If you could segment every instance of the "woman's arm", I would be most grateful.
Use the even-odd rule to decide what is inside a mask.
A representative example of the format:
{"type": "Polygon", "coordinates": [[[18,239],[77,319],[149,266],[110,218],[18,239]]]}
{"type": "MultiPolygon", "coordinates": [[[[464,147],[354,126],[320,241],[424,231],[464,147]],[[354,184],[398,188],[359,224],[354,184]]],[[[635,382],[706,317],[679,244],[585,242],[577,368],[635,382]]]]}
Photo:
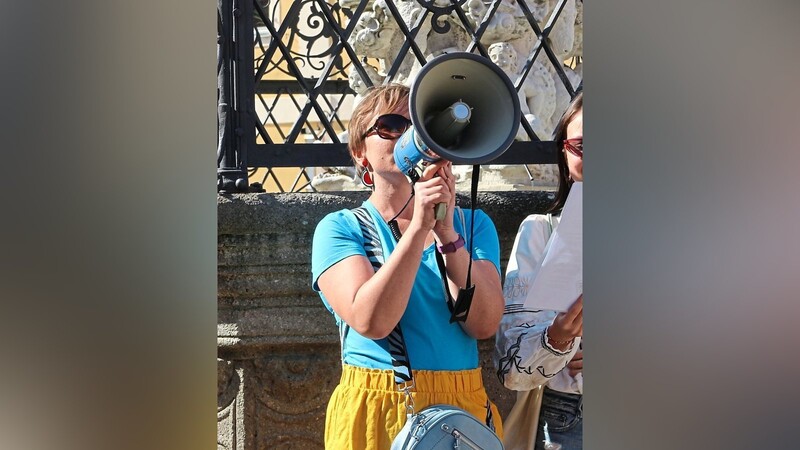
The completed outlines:
{"type": "MultiPolygon", "coordinates": [[[[492,262],[484,260],[474,260],[472,267],[472,281],[475,287],[474,297],[471,306],[465,325],[466,332],[477,339],[485,339],[493,336],[497,330],[502,317],[504,303],[499,273],[492,262]]],[[[448,277],[452,291],[455,285],[452,279],[462,279],[457,275],[448,277]]]]}
{"type": "Polygon", "coordinates": [[[367,258],[361,255],[351,256],[333,265],[320,276],[318,282],[320,289],[337,315],[361,335],[373,339],[380,339],[386,337],[400,320],[407,306],[411,291],[421,259],[426,232],[408,230],[384,265],[376,272],[367,258]]]}
{"type": "Polygon", "coordinates": [[[444,179],[432,179],[436,169],[431,168],[424,172],[420,181],[425,181],[423,188],[415,190],[414,214],[408,227],[383,266],[376,273],[365,256],[359,255],[341,260],[320,275],[318,285],[333,309],[343,320],[360,334],[371,339],[379,339],[388,336],[400,320],[406,309],[410,295],[421,261],[427,237],[435,222],[433,205],[452,201],[444,179]]]}
{"type": "MultiPolygon", "coordinates": [[[[491,260],[474,260],[472,262],[471,281],[475,288],[466,321],[461,323],[462,327],[467,334],[477,339],[485,339],[494,335],[502,317],[504,302],[500,277],[497,267],[491,260]]],[[[452,172],[452,164],[447,163],[442,165],[437,172],[438,177],[444,181],[451,194],[445,219],[435,223],[433,229],[438,245],[455,242],[459,236],[454,227],[455,201],[456,196],[455,177],[452,172]]],[[[469,267],[470,257],[468,246],[463,246],[452,252],[443,254],[446,270],[449,291],[454,300],[457,298],[459,290],[466,288],[466,280],[469,267]]],[[[489,242],[493,239],[495,253],[499,253],[499,244],[494,226],[476,229],[475,242],[489,242]]],[[[471,220],[476,220],[476,214],[473,210],[471,220]]],[[[464,231],[464,239],[469,238],[468,233],[464,231]]]]}
{"type": "Polygon", "coordinates": [[[539,311],[535,312],[518,308],[517,306],[506,309],[496,339],[495,360],[500,381],[508,388],[514,390],[529,390],[546,383],[565,367],[579,347],[580,337],[575,338],[564,351],[554,347],[547,342],[547,329],[552,323],[556,313],[552,311],[539,311]]]}
{"type": "MultiPolygon", "coordinates": [[[[475,288],[470,309],[463,327],[465,332],[476,339],[485,339],[494,335],[502,317],[504,302],[499,274],[495,265],[489,260],[472,260],[471,280],[475,288]]],[[[469,253],[465,246],[452,253],[444,254],[449,289],[453,298],[457,299],[458,291],[466,287],[466,280],[469,263],[469,253]]]]}

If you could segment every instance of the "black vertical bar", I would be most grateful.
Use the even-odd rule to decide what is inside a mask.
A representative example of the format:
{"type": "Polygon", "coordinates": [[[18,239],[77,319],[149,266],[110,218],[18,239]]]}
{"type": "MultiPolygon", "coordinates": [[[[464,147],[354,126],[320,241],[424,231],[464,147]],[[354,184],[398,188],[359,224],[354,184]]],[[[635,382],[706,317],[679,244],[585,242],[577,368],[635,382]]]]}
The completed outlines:
{"type": "Polygon", "coordinates": [[[239,167],[246,178],[248,163],[248,152],[255,145],[256,139],[255,89],[254,62],[255,36],[254,0],[234,0],[234,19],[236,38],[235,46],[236,50],[236,65],[237,69],[235,90],[236,94],[236,109],[238,116],[238,122],[235,133],[239,139],[239,167]]]}
{"type": "Polygon", "coordinates": [[[247,0],[218,0],[218,192],[244,192],[248,190],[247,159],[247,148],[255,144],[254,102],[253,51],[254,44],[253,11],[252,4],[247,0]]]}
{"type": "Polygon", "coordinates": [[[218,181],[217,185],[218,191],[235,191],[235,181],[239,176],[236,169],[236,152],[234,148],[233,133],[232,100],[233,102],[232,57],[233,28],[232,21],[232,0],[218,0],[218,35],[217,39],[218,97],[218,145],[217,149],[218,181]]]}

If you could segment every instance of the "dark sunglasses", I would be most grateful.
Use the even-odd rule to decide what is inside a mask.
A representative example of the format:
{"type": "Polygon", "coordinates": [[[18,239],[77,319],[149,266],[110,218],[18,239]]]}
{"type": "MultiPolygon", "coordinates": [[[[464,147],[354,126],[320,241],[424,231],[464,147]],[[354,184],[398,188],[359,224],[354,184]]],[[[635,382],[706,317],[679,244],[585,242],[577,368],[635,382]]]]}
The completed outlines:
{"type": "Polygon", "coordinates": [[[574,155],[582,159],[583,157],[583,152],[582,148],[583,142],[583,138],[582,137],[578,138],[568,139],[563,141],[563,145],[565,149],[574,155]]]}
{"type": "Polygon", "coordinates": [[[398,114],[384,114],[377,118],[374,125],[364,134],[363,138],[365,138],[372,134],[376,134],[383,139],[395,139],[402,135],[412,124],[410,120],[403,116],[398,114]]]}

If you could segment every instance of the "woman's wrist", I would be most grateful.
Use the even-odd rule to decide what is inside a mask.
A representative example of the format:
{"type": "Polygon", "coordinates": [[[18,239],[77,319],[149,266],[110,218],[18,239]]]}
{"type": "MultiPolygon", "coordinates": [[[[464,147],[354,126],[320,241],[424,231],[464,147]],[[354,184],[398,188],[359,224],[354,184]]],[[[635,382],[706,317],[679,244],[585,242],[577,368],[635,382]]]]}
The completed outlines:
{"type": "Polygon", "coordinates": [[[460,235],[453,229],[443,232],[439,233],[435,232],[435,236],[438,243],[438,245],[445,245],[458,239],[460,235]]]}
{"type": "Polygon", "coordinates": [[[460,235],[456,233],[456,238],[453,240],[445,243],[437,244],[437,248],[440,254],[448,254],[456,252],[460,248],[464,247],[465,243],[464,238],[460,235]]]}
{"type": "Polygon", "coordinates": [[[545,336],[548,344],[553,347],[564,352],[566,349],[570,349],[576,337],[571,337],[564,339],[557,339],[552,337],[550,331],[550,327],[548,326],[545,331],[545,336]]]}

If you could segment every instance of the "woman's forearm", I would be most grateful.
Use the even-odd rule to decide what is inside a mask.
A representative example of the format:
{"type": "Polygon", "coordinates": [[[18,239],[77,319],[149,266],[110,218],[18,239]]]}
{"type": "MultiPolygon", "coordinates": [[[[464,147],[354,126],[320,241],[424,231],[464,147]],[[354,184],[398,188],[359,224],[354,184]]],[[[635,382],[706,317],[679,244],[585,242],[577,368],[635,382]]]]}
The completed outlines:
{"type": "Polygon", "coordinates": [[[387,336],[400,320],[405,312],[422,257],[427,231],[409,229],[403,236],[385,263],[357,292],[352,304],[353,323],[348,323],[361,334],[372,339],[379,339],[387,336]]]}

